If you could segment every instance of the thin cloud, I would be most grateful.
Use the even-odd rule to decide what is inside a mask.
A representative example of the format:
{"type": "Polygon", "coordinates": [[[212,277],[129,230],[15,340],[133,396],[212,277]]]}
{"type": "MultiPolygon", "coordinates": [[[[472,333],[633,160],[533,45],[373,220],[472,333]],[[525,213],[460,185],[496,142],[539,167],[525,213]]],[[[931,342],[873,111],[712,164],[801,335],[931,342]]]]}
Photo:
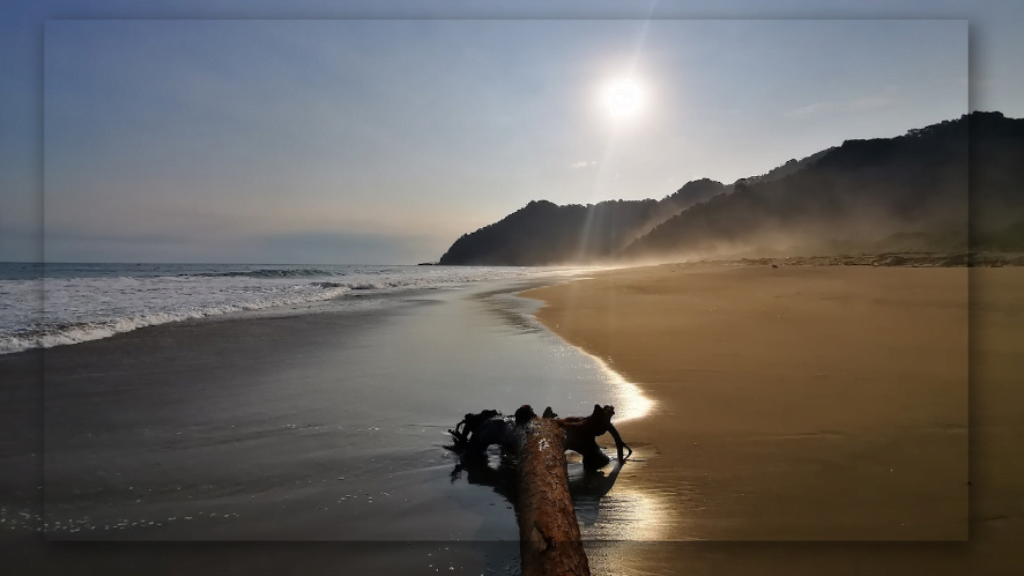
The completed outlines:
{"type": "Polygon", "coordinates": [[[866,97],[851,101],[844,107],[849,111],[861,111],[878,109],[890,106],[893,102],[891,99],[883,97],[866,97]]]}
{"type": "Polygon", "coordinates": [[[815,115],[823,111],[834,109],[835,103],[829,102],[824,102],[822,103],[816,103],[786,112],[786,117],[803,117],[815,115]]]}
{"type": "Polygon", "coordinates": [[[570,165],[569,167],[573,169],[584,168],[597,165],[597,161],[581,161],[570,165]]]}
{"type": "Polygon", "coordinates": [[[860,112],[881,109],[895,104],[893,99],[882,96],[871,96],[841,101],[821,102],[812,104],[786,112],[785,116],[792,118],[803,118],[828,113],[843,113],[860,112]]]}

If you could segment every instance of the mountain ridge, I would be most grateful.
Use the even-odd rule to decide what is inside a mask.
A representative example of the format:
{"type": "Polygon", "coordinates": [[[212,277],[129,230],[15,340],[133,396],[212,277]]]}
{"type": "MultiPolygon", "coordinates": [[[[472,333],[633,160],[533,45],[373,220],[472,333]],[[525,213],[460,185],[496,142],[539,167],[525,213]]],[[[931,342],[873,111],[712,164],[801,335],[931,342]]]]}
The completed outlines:
{"type": "Polygon", "coordinates": [[[839,253],[910,249],[932,251],[966,250],[971,243],[988,250],[1024,250],[1024,195],[1019,188],[1024,181],[1024,120],[1008,118],[998,112],[978,112],[919,128],[893,138],[852,139],[797,160],[791,160],[765,174],[741,179],[728,185],[705,178],[692,181],[660,200],[611,200],[592,205],[560,205],[538,200],[494,223],[460,237],[440,259],[441,264],[540,265],[727,255],[839,253]],[[968,185],[973,191],[968,222],[968,185]]]}

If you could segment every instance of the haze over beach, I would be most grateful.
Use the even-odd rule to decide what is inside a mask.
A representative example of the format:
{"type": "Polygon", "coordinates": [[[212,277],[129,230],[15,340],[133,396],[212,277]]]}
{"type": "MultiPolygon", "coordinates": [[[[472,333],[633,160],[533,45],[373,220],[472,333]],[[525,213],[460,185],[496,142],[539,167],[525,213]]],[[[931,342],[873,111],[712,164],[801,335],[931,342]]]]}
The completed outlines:
{"type": "MultiPolygon", "coordinates": [[[[24,573],[180,573],[199,564],[248,572],[538,573],[532,561],[578,552],[571,574],[1009,573],[1024,526],[1024,469],[1013,455],[1020,438],[1024,267],[1024,118],[1013,79],[979,102],[970,81],[968,20],[658,19],[637,19],[48,19],[41,65],[42,253],[36,257],[27,223],[6,226],[0,252],[0,467],[0,530],[18,551],[5,563],[24,573]],[[178,541],[259,541],[254,553],[199,551],[178,541]],[[73,551],[28,542],[85,541],[73,551]],[[88,543],[131,547],[116,558],[88,543]],[[158,550],[138,542],[176,541],[158,550]]],[[[29,213],[19,195],[8,213],[29,213]]]]}

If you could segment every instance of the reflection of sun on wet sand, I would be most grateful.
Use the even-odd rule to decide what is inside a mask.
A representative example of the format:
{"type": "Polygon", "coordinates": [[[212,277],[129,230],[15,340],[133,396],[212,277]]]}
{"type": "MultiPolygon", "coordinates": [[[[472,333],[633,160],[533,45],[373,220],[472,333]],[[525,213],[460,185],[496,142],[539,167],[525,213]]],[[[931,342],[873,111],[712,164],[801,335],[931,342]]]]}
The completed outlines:
{"type": "Polygon", "coordinates": [[[654,402],[644,394],[638,386],[624,378],[621,374],[610,368],[606,362],[595,355],[594,360],[605,375],[612,388],[615,399],[616,413],[616,422],[621,423],[641,418],[648,415],[654,406],[654,402]]]}
{"type": "Polygon", "coordinates": [[[525,293],[549,304],[538,313],[539,320],[572,343],[600,358],[658,403],[653,415],[622,424],[624,438],[648,456],[643,466],[623,468],[615,489],[658,495],[659,538],[673,540],[933,540],[966,539],[968,526],[967,375],[967,268],[796,267],[668,265],[598,273],[594,278],[525,293]]]}

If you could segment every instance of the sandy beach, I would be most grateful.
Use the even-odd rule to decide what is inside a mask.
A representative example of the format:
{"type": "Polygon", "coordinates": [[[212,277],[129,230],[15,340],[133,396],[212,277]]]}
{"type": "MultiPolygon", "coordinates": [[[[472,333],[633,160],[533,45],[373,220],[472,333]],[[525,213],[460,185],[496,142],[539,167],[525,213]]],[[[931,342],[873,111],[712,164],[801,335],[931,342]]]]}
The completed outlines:
{"type": "Polygon", "coordinates": [[[649,544],[623,547],[636,573],[658,572],[680,565],[764,574],[775,570],[863,569],[927,569],[942,573],[1002,573],[1015,553],[1009,542],[1020,539],[1022,471],[1011,446],[1021,438],[1020,391],[1012,384],[1022,368],[1020,315],[1024,270],[1005,269],[797,266],[665,265],[603,272],[572,283],[530,291],[524,295],[547,302],[538,319],[569,342],[597,356],[640,387],[657,405],[649,417],[624,423],[620,432],[637,448],[637,462],[623,468],[617,487],[660,496],[663,539],[731,541],[886,540],[917,541],[972,540],[963,544],[866,545],[649,544]],[[971,462],[968,468],[968,401],[972,413],[971,462]]]}
{"type": "Polygon", "coordinates": [[[482,286],[478,291],[418,293],[401,306],[345,313],[330,310],[167,324],[93,342],[2,356],[5,427],[37,431],[2,445],[5,492],[19,497],[5,504],[6,537],[19,547],[12,565],[24,573],[63,573],[87,560],[102,574],[133,573],[157,563],[156,573],[177,574],[197,567],[249,573],[335,573],[340,569],[419,574],[450,566],[458,573],[515,573],[517,546],[513,514],[500,483],[487,469],[455,474],[440,433],[468,409],[549,403],[564,414],[581,413],[595,402],[643,406],[628,390],[637,389],[654,405],[645,416],[621,410],[618,427],[637,453],[625,466],[587,478],[570,464],[575,504],[594,574],[1012,574],[1021,537],[1024,470],[1016,456],[1024,420],[1016,378],[1024,369],[1021,351],[1024,275],[1019,268],[990,269],[811,266],[664,266],[592,273],[589,278],[526,292],[549,303],[506,297],[531,285],[482,286]],[[23,514],[35,511],[61,523],[34,537],[23,514]],[[636,386],[619,386],[573,346],[595,355],[636,386]],[[109,540],[101,548],[42,540],[109,540]],[[132,525],[108,534],[104,525],[124,519],[132,525]],[[528,319],[535,312],[554,334],[528,319]]]}

